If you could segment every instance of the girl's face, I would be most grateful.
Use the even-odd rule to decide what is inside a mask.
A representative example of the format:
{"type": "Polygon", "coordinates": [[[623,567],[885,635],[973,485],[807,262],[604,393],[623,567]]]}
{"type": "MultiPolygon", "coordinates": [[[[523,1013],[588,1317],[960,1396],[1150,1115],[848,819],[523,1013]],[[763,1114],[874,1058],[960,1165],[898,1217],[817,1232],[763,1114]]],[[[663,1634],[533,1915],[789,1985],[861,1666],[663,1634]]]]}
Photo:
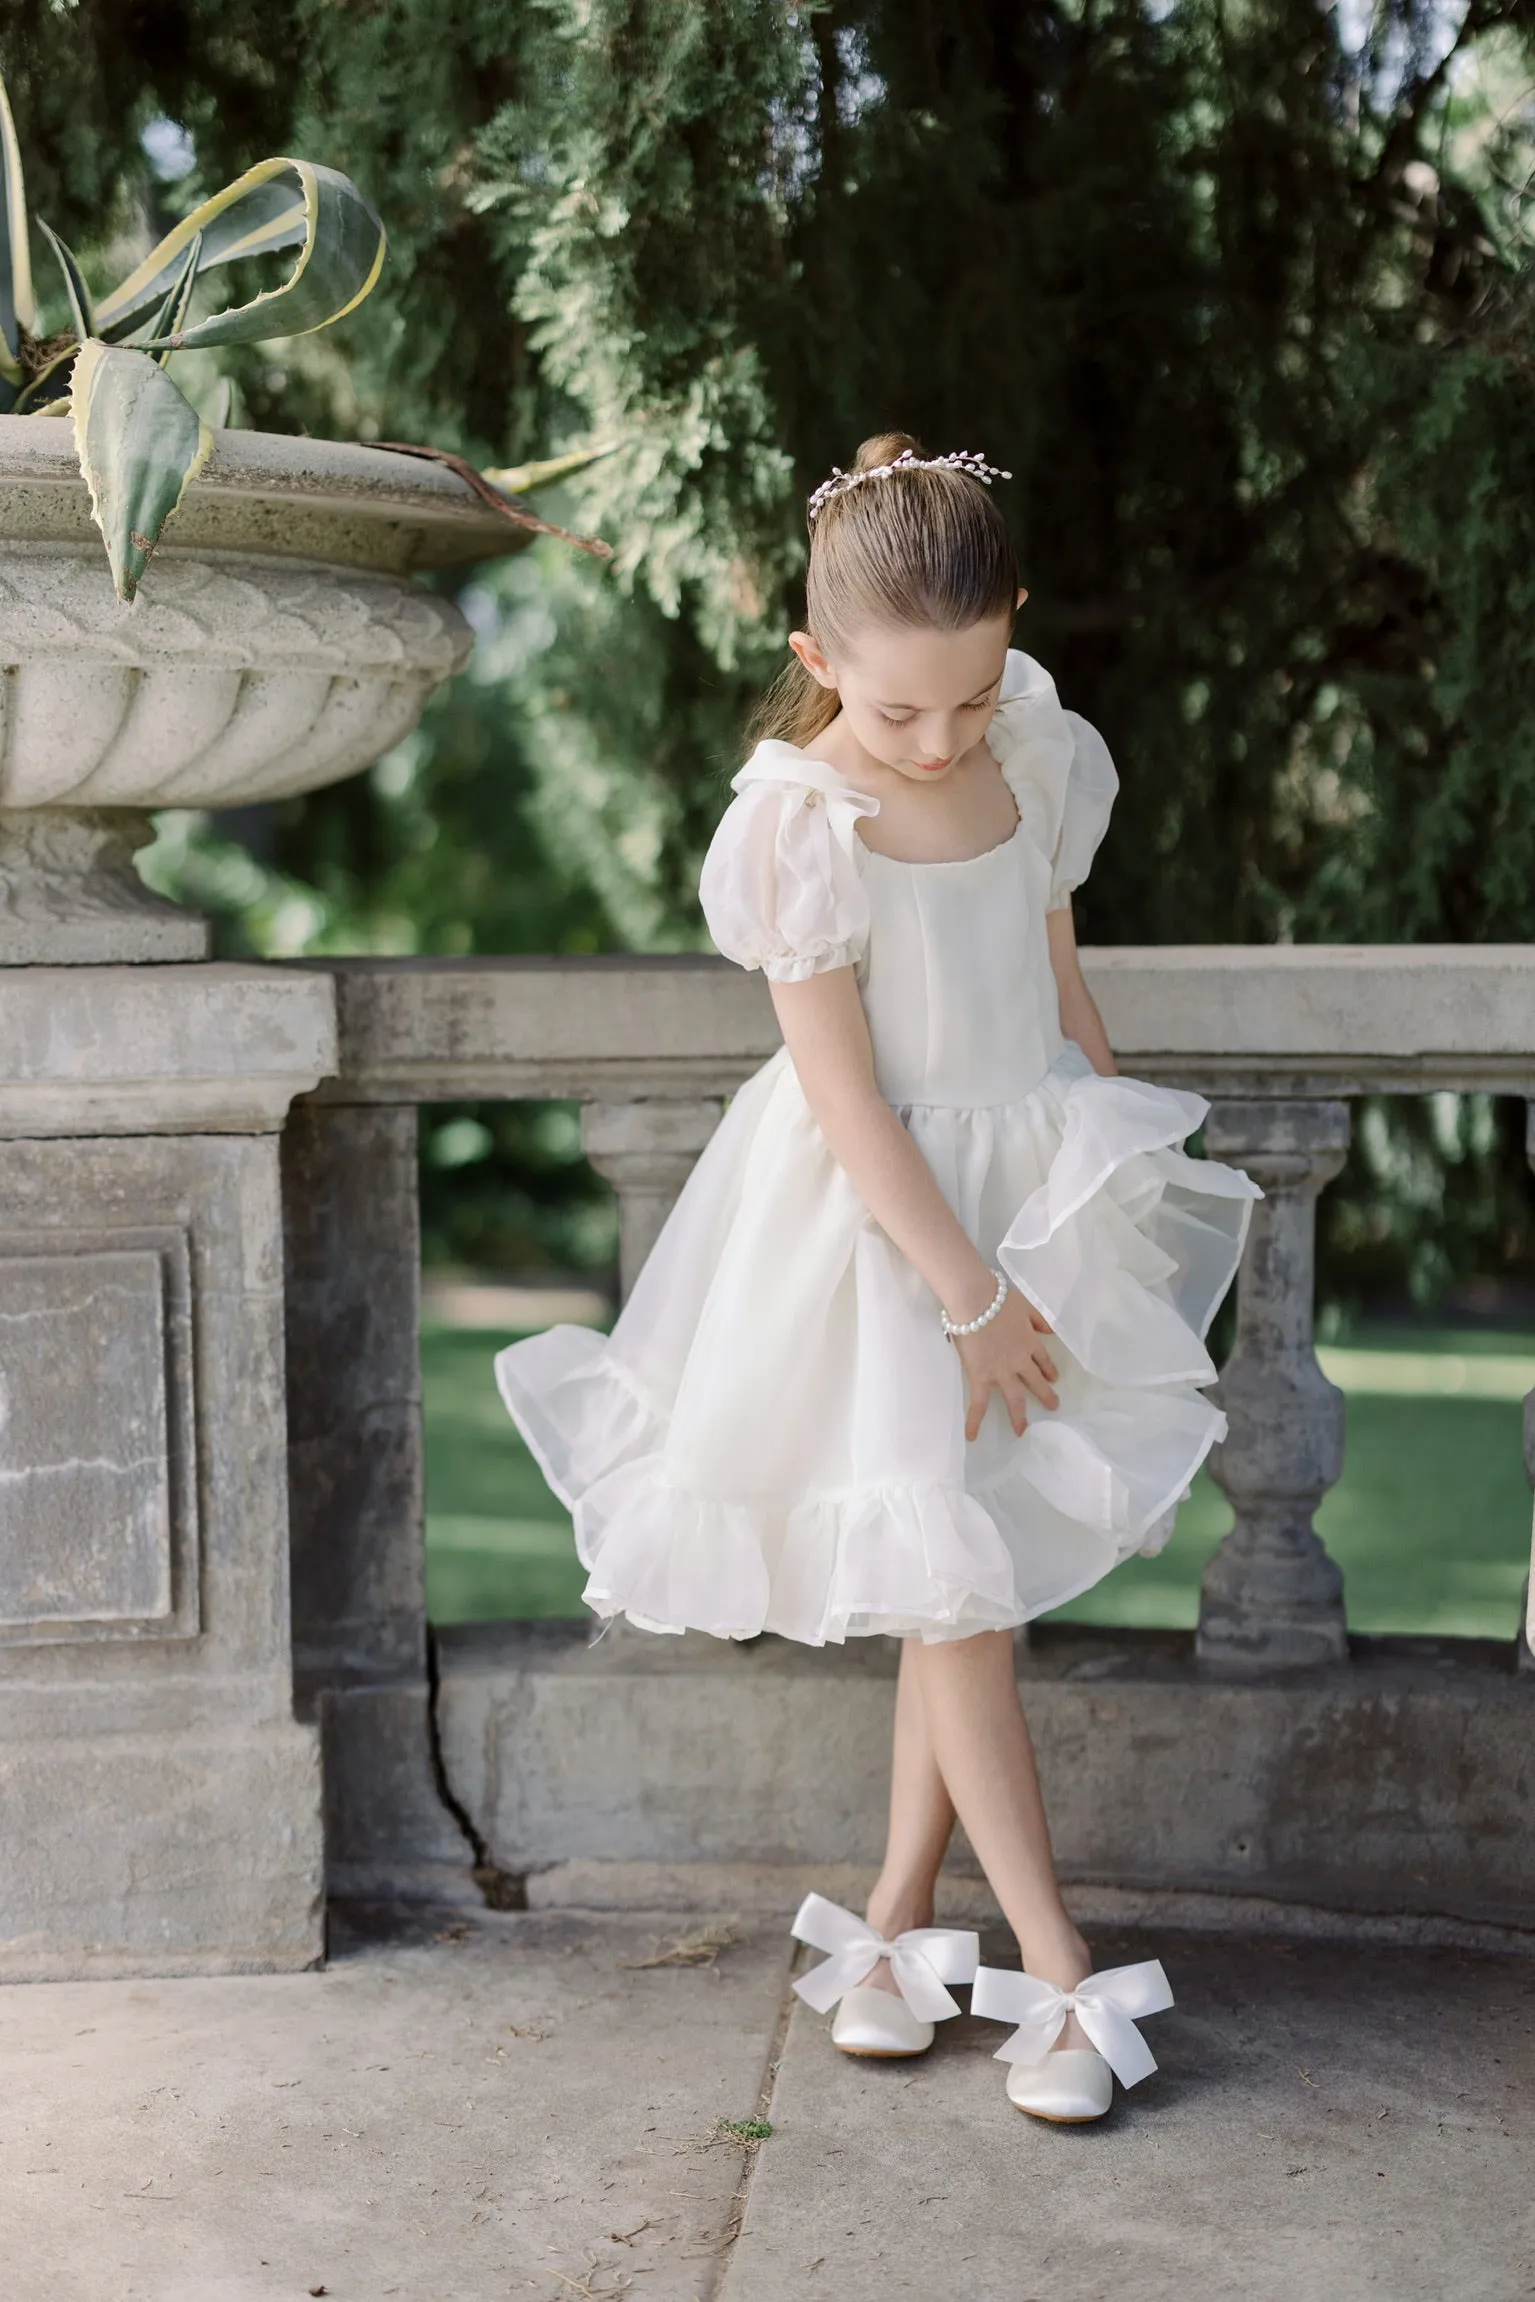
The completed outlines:
{"type": "Polygon", "coordinates": [[[929,629],[869,628],[831,659],[809,633],[795,632],[790,645],[817,682],[838,692],[845,721],[862,749],[874,760],[919,783],[937,783],[981,739],[997,706],[1013,619],[1003,615],[951,633],[929,629]]]}

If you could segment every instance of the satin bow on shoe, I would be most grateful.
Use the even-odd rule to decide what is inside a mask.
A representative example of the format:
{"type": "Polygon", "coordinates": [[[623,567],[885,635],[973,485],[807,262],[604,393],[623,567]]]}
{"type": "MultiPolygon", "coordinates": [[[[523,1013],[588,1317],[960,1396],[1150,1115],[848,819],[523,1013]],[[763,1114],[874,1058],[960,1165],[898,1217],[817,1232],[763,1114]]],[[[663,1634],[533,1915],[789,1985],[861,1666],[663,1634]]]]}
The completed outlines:
{"type": "Polygon", "coordinates": [[[918,2019],[934,2023],[962,2012],[946,1985],[971,1983],[978,1969],[979,1939],[975,1931],[939,1928],[910,1929],[887,1942],[865,1920],[813,1892],[805,1897],[790,1931],[795,1938],[830,1954],[824,1963],[793,1983],[794,1991],[817,2012],[825,2013],[869,1975],[880,1959],[888,1959],[898,1992],[918,2019]]]}
{"type": "Polygon", "coordinates": [[[1075,2013],[1083,2031],[1124,2087],[1135,2085],[1158,2067],[1134,2020],[1171,2007],[1175,2001],[1160,1960],[1096,1972],[1069,1993],[1026,1973],[982,1967],[976,1971],[971,2000],[971,2013],[990,2019],[1014,2022],[1018,2027],[997,2051],[995,2058],[1028,2066],[1043,2062],[1064,2027],[1069,2013],[1075,2013]]]}

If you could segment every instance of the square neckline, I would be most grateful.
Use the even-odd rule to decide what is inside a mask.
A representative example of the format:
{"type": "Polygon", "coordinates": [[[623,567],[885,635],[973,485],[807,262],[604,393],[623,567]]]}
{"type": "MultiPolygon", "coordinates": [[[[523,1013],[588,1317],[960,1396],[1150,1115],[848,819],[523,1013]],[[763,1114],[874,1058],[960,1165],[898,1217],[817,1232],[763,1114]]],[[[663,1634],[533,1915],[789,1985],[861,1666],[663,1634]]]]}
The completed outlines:
{"type": "MultiPolygon", "coordinates": [[[[1025,823],[1022,807],[1005,765],[989,742],[989,726],[981,738],[991,752],[1014,803],[1017,819],[1011,832],[1002,840],[971,856],[952,858],[901,858],[872,847],[854,825],[855,841],[863,854],[903,869],[923,870],[954,869],[981,862],[1011,849],[1024,831],[1025,823]]],[[[855,793],[857,789],[834,764],[800,746],[787,745],[834,777],[844,790],[855,793]]],[[[857,796],[873,799],[876,813],[881,804],[874,795],[859,792],[857,796]]]]}
{"type": "Polygon", "coordinates": [[[956,858],[907,859],[894,856],[870,846],[854,828],[858,844],[865,854],[904,869],[930,870],[959,868],[984,861],[1009,849],[1016,843],[1025,828],[1021,810],[1013,830],[1005,839],[971,856],[956,858]]]}

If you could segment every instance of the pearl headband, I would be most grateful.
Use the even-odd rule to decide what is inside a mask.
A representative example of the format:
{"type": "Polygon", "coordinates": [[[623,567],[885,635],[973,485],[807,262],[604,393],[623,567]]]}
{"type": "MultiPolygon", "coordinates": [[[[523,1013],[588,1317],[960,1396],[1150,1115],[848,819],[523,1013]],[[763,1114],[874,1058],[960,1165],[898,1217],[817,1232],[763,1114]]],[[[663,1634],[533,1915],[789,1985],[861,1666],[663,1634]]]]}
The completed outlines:
{"type": "Polygon", "coordinates": [[[1011,472],[988,464],[978,452],[962,451],[932,458],[920,458],[909,447],[891,462],[865,471],[845,472],[839,467],[833,467],[832,475],[815,490],[808,501],[807,520],[812,525],[826,502],[870,480],[883,478],[901,470],[951,468],[961,470],[989,487],[993,478],[1011,479],[1011,472]]]}

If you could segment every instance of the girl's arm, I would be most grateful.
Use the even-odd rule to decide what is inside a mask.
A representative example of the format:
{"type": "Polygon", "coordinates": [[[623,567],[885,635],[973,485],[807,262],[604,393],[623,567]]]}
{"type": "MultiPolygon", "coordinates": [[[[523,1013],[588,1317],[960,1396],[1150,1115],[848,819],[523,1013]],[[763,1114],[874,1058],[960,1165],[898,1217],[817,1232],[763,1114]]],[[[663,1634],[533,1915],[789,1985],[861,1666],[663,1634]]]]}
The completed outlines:
{"type": "Polygon", "coordinates": [[[1046,914],[1050,957],[1058,989],[1061,1027],[1065,1036],[1078,1044],[1096,1072],[1103,1076],[1117,1076],[1117,1069],[1102,1019],[1083,976],[1076,942],[1072,909],[1069,903],[1046,914]]]}
{"type": "Polygon", "coordinates": [[[920,1149],[877,1089],[871,1040],[852,965],[823,970],[795,982],[768,980],[781,1030],[812,1113],[832,1153],[880,1225],[928,1283],[953,1320],[965,1321],[987,1310],[996,1292],[996,1280],[944,1197],[920,1149]]]}
{"type": "MultiPolygon", "coordinates": [[[[881,1227],[927,1282],[952,1319],[963,1323],[990,1309],[996,1292],[995,1278],[949,1205],[918,1146],[877,1088],[871,1042],[853,965],[819,971],[795,983],[768,979],[782,1033],[810,1108],[828,1147],[881,1227]]],[[[996,1317],[972,1334],[955,1338],[967,1391],[966,1438],[977,1438],[993,1390],[999,1392],[1016,1433],[1026,1428],[1029,1392],[1051,1410],[1057,1408],[1057,1369],[1045,1343],[1048,1325],[1017,1290],[1009,1290],[996,1317]]]]}

